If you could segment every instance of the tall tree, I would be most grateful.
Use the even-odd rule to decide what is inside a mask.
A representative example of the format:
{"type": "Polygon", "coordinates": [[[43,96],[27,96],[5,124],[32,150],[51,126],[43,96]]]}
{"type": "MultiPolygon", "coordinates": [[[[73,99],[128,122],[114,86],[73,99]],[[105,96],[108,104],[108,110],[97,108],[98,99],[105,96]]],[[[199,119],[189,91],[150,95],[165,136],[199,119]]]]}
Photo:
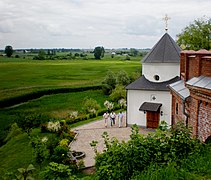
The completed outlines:
{"type": "Polygon", "coordinates": [[[5,52],[7,56],[7,57],[11,57],[13,53],[13,49],[12,46],[9,45],[5,47],[5,52]]]}
{"type": "Polygon", "coordinates": [[[103,47],[97,46],[99,47],[95,47],[94,51],[94,55],[95,59],[100,59],[104,57],[104,53],[105,51],[103,47]]]}
{"type": "Polygon", "coordinates": [[[205,49],[210,50],[211,48],[211,18],[205,19],[207,18],[199,18],[201,19],[193,20],[195,21],[188,26],[183,29],[181,33],[177,35],[177,41],[178,45],[180,45],[182,49],[190,49],[194,50],[205,49]]]}

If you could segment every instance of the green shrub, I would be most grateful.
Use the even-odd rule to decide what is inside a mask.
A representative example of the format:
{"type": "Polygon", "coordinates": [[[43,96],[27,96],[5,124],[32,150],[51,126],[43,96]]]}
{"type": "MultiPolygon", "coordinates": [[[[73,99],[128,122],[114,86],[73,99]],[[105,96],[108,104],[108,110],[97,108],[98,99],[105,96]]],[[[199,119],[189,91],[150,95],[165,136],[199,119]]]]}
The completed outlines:
{"type": "Polygon", "coordinates": [[[15,122],[16,122],[18,126],[24,130],[24,131],[28,133],[33,128],[40,127],[41,124],[44,124],[49,121],[53,119],[47,115],[43,114],[33,114],[25,113],[27,114],[21,113],[23,114],[17,114],[15,122]]]}
{"type": "Polygon", "coordinates": [[[70,141],[67,139],[62,139],[59,143],[59,145],[64,147],[68,147],[70,141]]]}
{"type": "Polygon", "coordinates": [[[105,94],[107,95],[111,93],[112,91],[112,89],[114,89],[116,85],[116,78],[115,74],[111,71],[108,71],[106,76],[105,78],[102,82],[102,89],[104,93],[105,94]]]}
{"type": "Polygon", "coordinates": [[[108,95],[112,93],[112,88],[113,90],[112,86],[111,86],[108,84],[102,84],[102,90],[105,95],[108,95]]]}
{"type": "Polygon", "coordinates": [[[117,101],[121,99],[126,99],[126,91],[124,86],[117,86],[112,92],[110,95],[111,100],[115,102],[119,102],[117,101]]]}
{"type": "Polygon", "coordinates": [[[40,127],[42,133],[50,132],[47,127],[47,124],[41,124],[40,127]]]}
{"type": "Polygon", "coordinates": [[[85,98],[83,105],[83,107],[86,113],[94,113],[92,114],[96,113],[96,111],[100,109],[100,106],[95,99],[89,98],[85,98]]]}
{"type": "Polygon", "coordinates": [[[42,172],[41,175],[43,178],[44,179],[61,179],[59,178],[64,179],[70,179],[70,177],[72,174],[72,168],[71,170],[70,166],[59,163],[54,162],[50,162],[48,166],[44,169],[46,170],[42,172]]]}
{"type": "Polygon", "coordinates": [[[121,86],[125,86],[129,84],[130,83],[130,79],[126,71],[121,70],[121,72],[120,70],[117,74],[117,84],[121,86]]]}
{"type": "Polygon", "coordinates": [[[92,113],[90,114],[89,115],[90,120],[91,119],[96,117],[97,116],[96,113],[92,113]]]}
{"type": "Polygon", "coordinates": [[[157,164],[152,164],[148,167],[142,172],[138,171],[134,173],[131,179],[134,180],[140,180],[138,179],[145,180],[159,180],[157,179],[167,180],[172,179],[170,180],[191,179],[195,180],[202,179],[210,179],[211,177],[211,168],[210,170],[211,162],[211,157],[210,150],[211,152],[211,147],[202,145],[200,147],[200,153],[195,153],[187,158],[188,159],[183,159],[180,164],[178,164],[174,161],[170,162],[166,165],[157,164]]]}
{"type": "Polygon", "coordinates": [[[68,155],[69,149],[68,147],[60,146],[56,146],[54,150],[54,152],[52,156],[51,155],[51,160],[58,163],[62,163],[66,162],[69,158],[68,155]]]}
{"type": "Polygon", "coordinates": [[[10,128],[9,133],[8,132],[6,139],[5,137],[5,141],[8,141],[16,136],[20,134],[22,134],[22,129],[18,127],[17,123],[13,123],[10,128]]]}
{"type": "Polygon", "coordinates": [[[166,165],[170,162],[174,161],[179,165],[183,159],[189,157],[190,155],[199,151],[200,143],[195,139],[191,138],[191,132],[182,125],[178,125],[169,131],[164,131],[158,130],[154,133],[149,134],[145,136],[138,133],[138,127],[134,126],[132,129],[132,133],[130,139],[127,143],[123,142],[121,143],[116,140],[111,140],[106,136],[104,134],[104,139],[106,147],[107,148],[105,152],[97,155],[96,158],[96,164],[97,174],[100,179],[130,179],[134,172],[139,171],[141,172],[153,163],[158,164],[166,165]]]}

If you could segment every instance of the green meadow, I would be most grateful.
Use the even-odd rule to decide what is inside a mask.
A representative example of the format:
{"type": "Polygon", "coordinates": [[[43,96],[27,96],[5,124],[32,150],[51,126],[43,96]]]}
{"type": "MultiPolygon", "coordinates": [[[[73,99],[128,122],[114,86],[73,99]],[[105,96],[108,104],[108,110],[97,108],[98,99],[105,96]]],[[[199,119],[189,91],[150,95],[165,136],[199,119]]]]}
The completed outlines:
{"type": "Polygon", "coordinates": [[[122,70],[124,70],[130,74],[141,69],[140,60],[132,61],[123,61],[114,59],[92,60],[52,60],[44,61],[18,59],[0,58],[0,100],[6,99],[17,96],[33,92],[40,90],[67,87],[77,87],[89,85],[99,85],[104,78],[106,74],[109,70],[115,72],[122,70]]]}
{"type": "MultiPolygon", "coordinates": [[[[140,61],[141,57],[135,57],[128,61],[122,60],[119,56],[115,58],[111,58],[107,56],[101,60],[96,60],[92,59],[86,60],[79,59],[73,60],[37,60],[18,58],[12,58],[0,57],[0,101],[43,90],[80,87],[100,85],[102,81],[105,77],[108,71],[112,71],[116,73],[122,70],[126,71],[129,75],[134,72],[139,71],[139,73],[141,68],[140,61]]],[[[0,109],[0,121],[1,129],[11,123],[17,114],[32,113],[39,112],[51,116],[61,118],[65,117],[70,110],[81,110],[82,102],[85,97],[93,97],[93,99],[97,99],[101,105],[108,97],[104,95],[101,91],[89,92],[68,93],[42,96],[41,98],[32,100],[27,103],[21,104],[16,107],[0,109]]]]}
{"type": "MultiPolygon", "coordinates": [[[[128,61],[122,60],[118,57],[112,59],[108,56],[100,60],[91,59],[87,60],[78,59],[74,60],[34,60],[28,59],[0,57],[0,100],[12,98],[42,90],[65,88],[70,88],[88,86],[100,85],[102,81],[105,77],[108,71],[112,71],[116,73],[122,70],[126,71],[129,75],[133,72],[140,71],[141,67],[140,62],[141,57],[136,57],[128,61]]],[[[42,96],[41,98],[32,100],[27,103],[21,104],[16,107],[0,109],[0,121],[1,129],[8,126],[16,118],[17,114],[38,113],[46,114],[52,117],[59,118],[64,118],[72,110],[76,110],[80,111],[82,107],[82,102],[85,97],[91,97],[98,100],[101,105],[108,97],[104,95],[101,91],[86,91],[88,92],[68,93],[42,96]]]]}
{"type": "MultiPolygon", "coordinates": [[[[89,60],[78,59],[72,60],[37,60],[18,58],[12,58],[0,57],[0,100],[4,100],[39,91],[44,90],[90,86],[100,85],[102,81],[105,77],[108,71],[116,73],[122,70],[126,71],[129,75],[134,72],[140,71],[141,67],[140,62],[141,57],[137,57],[128,61],[123,60],[119,57],[112,59],[108,56],[100,60],[95,60],[90,58],[89,60]]],[[[36,115],[43,114],[50,118],[61,119],[67,117],[71,111],[76,111],[80,112],[83,111],[83,103],[85,98],[90,98],[95,99],[102,108],[104,108],[103,102],[109,99],[109,96],[103,94],[101,90],[86,90],[88,91],[53,94],[45,95],[39,98],[30,100],[30,101],[10,107],[0,109],[0,125],[1,133],[0,131],[1,140],[6,137],[7,132],[9,125],[16,121],[19,118],[32,114],[36,115]]],[[[29,144],[29,140],[26,134],[22,134],[12,139],[0,148],[0,174],[5,174],[5,171],[9,171],[16,172],[18,168],[23,167],[33,162],[32,148],[29,144]]],[[[38,129],[34,129],[31,134],[41,135],[38,129]]],[[[87,120],[84,122],[88,122],[91,120],[87,120]]]]}

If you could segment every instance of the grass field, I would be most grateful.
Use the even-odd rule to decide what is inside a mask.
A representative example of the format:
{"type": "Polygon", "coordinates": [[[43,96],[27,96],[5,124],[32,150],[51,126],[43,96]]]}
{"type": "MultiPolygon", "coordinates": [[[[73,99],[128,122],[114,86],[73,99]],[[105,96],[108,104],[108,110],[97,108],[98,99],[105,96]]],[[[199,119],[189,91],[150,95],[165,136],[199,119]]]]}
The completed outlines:
{"type": "Polygon", "coordinates": [[[37,90],[46,89],[66,87],[71,87],[89,85],[96,85],[101,83],[105,76],[108,70],[115,72],[122,70],[124,70],[129,73],[134,72],[141,69],[140,61],[126,61],[106,59],[102,60],[66,60],[42,61],[28,60],[11,58],[4,58],[0,57],[0,100],[6,99],[24,94],[33,92],[37,90]]]}
{"type": "Polygon", "coordinates": [[[49,116],[53,118],[56,118],[61,119],[67,117],[69,112],[74,111],[82,111],[83,107],[83,102],[86,97],[95,99],[101,106],[103,109],[103,105],[104,101],[108,99],[108,96],[104,95],[101,90],[96,90],[98,91],[86,91],[82,92],[66,93],[51,95],[44,96],[38,99],[32,100],[28,102],[15,107],[8,108],[4,109],[0,109],[0,129],[3,129],[16,119],[16,115],[17,116],[21,115],[22,116],[30,114],[44,114],[49,116]]]}
{"type": "MultiPolygon", "coordinates": [[[[47,60],[41,61],[17,58],[10,58],[0,57],[0,100],[6,99],[41,90],[59,88],[87,86],[88,85],[99,85],[106,75],[109,70],[116,73],[121,70],[125,70],[129,75],[133,72],[140,71],[141,67],[140,62],[137,58],[130,61],[124,61],[119,57],[112,59],[108,57],[101,60],[47,60]]],[[[103,94],[101,90],[94,90],[96,91],[89,90],[89,91],[65,93],[60,94],[46,95],[41,97],[16,106],[2,109],[0,109],[0,135],[5,138],[5,128],[8,128],[11,123],[16,120],[19,115],[22,117],[29,114],[45,114],[51,117],[61,119],[66,117],[70,111],[83,111],[83,100],[87,97],[95,99],[101,106],[103,109],[103,104],[109,97],[103,94]]],[[[29,144],[29,140],[26,134],[22,134],[9,141],[0,148],[0,177],[4,172],[2,171],[10,171],[17,172],[18,168],[26,166],[33,162],[32,148],[29,144]]],[[[40,135],[39,129],[33,129],[33,135],[40,135]]],[[[85,122],[91,121],[90,119],[85,122]]],[[[77,124],[83,123],[82,121],[77,124]]]]}

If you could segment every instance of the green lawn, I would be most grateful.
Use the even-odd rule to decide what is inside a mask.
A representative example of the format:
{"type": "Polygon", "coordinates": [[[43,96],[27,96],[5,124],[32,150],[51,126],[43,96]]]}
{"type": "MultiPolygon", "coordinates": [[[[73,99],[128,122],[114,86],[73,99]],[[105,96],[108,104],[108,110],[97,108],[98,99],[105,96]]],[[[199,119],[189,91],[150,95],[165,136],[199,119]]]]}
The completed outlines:
{"type": "Polygon", "coordinates": [[[38,99],[32,100],[26,103],[13,107],[4,109],[0,109],[0,129],[4,129],[4,127],[7,127],[11,122],[15,120],[17,115],[22,115],[20,116],[31,114],[45,114],[51,117],[61,119],[67,117],[69,112],[74,111],[82,111],[84,98],[86,98],[86,97],[95,99],[101,106],[103,109],[103,105],[104,101],[108,99],[108,96],[104,95],[101,90],[97,90],[95,91],[89,90],[91,91],[78,92],[66,93],[51,95],[47,95],[42,97],[38,99]]]}
{"type": "Polygon", "coordinates": [[[55,88],[68,87],[72,87],[88,85],[97,85],[101,83],[105,76],[108,70],[115,72],[117,72],[121,70],[125,70],[129,74],[136,71],[141,69],[140,61],[123,61],[114,59],[94,60],[58,60],[40,61],[19,59],[11,58],[12,59],[0,57],[0,100],[1,100],[28,93],[38,90],[55,88]]]}

